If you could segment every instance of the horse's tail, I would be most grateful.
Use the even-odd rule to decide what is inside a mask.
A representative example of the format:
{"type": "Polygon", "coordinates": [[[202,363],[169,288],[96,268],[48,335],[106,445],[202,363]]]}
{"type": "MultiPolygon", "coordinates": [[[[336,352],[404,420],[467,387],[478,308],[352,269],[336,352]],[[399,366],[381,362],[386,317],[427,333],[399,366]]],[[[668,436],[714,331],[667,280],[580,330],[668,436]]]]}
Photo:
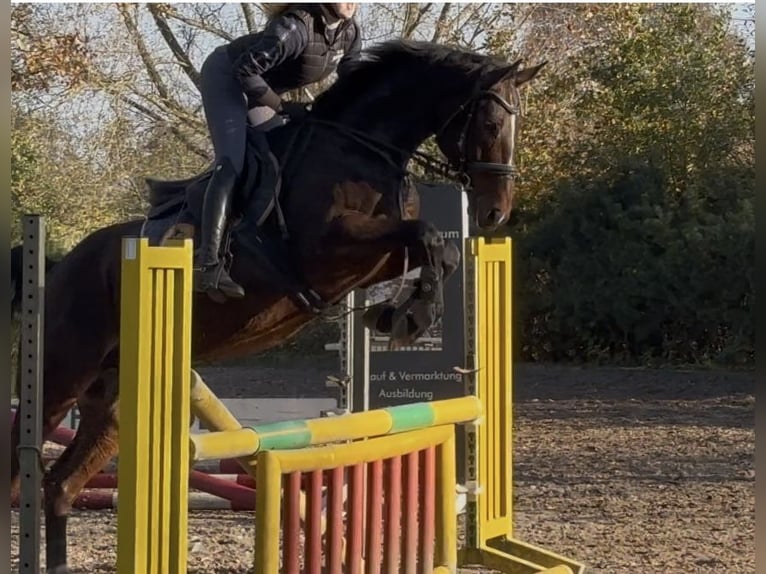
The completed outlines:
{"type": "MultiPolygon", "coordinates": [[[[11,311],[12,317],[17,317],[21,311],[22,294],[23,258],[23,245],[17,245],[11,249],[10,260],[11,296],[11,311]]],[[[45,256],[45,270],[46,274],[55,266],[56,261],[45,256]]]]}

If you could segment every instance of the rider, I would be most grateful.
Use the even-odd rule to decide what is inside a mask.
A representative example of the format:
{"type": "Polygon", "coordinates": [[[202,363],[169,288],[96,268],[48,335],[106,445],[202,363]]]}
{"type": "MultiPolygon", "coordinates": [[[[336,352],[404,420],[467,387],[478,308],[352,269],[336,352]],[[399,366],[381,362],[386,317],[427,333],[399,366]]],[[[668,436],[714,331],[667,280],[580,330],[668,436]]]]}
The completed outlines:
{"type": "Polygon", "coordinates": [[[201,244],[195,252],[195,290],[204,292],[217,289],[229,297],[240,298],[244,296],[244,289],[231,279],[220,260],[219,253],[235,186],[244,169],[247,121],[265,131],[282,124],[285,118],[295,120],[305,116],[306,106],[298,102],[283,101],[280,95],[322,80],[334,71],[342,74],[347,63],[357,58],[361,50],[361,30],[355,19],[357,3],[333,3],[329,4],[287,4],[275,9],[271,4],[272,16],[263,31],[245,35],[215,49],[207,58],[201,70],[201,93],[204,110],[215,153],[215,166],[205,194],[201,219],[201,244]]]}

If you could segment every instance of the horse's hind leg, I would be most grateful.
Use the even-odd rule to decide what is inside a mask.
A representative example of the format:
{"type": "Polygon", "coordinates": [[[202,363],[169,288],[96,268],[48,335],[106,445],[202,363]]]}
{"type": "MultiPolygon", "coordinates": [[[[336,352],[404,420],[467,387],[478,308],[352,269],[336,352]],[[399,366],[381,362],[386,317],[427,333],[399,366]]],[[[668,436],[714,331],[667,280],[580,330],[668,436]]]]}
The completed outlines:
{"type": "Polygon", "coordinates": [[[74,501],[91,478],[101,470],[118,452],[118,414],[117,410],[118,388],[118,374],[116,369],[110,369],[102,372],[98,378],[87,388],[78,401],[81,418],[75,438],[47,473],[44,483],[46,530],[46,564],[48,574],[65,574],[69,571],[67,565],[67,517],[74,501]]]}
{"type": "MultiPolygon", "coordinates": [[[[71,409],[78,401],[78,397],[100,374],[104,360],[113,361],[113,357],[104,352],[97,339],[73,338],[71,332],[61,332],[61,327],[67,328],[65,322],[57,322],[51,319],[45,329],[45,343],[42,403],[42,442],[45,442],[61,423],[71,409]],[[77,352],[77,357],[71,356],[77,352]]],[[[15,416],[11,432],[11,489],[11,501],[17,501],[19,493],[19,462],[17,448],[20,441],[20,416],[15,416]]],[[[21,388],[21,368],[19,362],[17,382],[17,389],[21,388]]],[[[96,333],[95,329],[91,329],[88,333],[96,333]]]]}
{"type": "MultiPolygon", "coordinates": [[[[44,399],[47,404],[44,404],[43,413],[42,442],[45,442],[51,434],[60,424],[67,414],[76,403],[75,397],[59,401],[53,401],[45,397],[44,399]]],[[[17,449],[20,441],[20,416],[14,416],[14,422],[11,429],[11,468],[10,493],[12,502],[17,502],[19,497],[20,468],[17,449]]]]}

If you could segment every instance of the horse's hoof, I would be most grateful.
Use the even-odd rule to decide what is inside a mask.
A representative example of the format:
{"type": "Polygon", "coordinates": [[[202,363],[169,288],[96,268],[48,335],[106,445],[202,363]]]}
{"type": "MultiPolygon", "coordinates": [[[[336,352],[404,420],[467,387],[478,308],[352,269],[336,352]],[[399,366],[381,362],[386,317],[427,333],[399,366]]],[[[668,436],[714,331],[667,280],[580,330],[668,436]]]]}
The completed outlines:
{"type": "Polygon", "coordinates": [[[210,299],[216,303],[221,304],[226,303],[228,299],[225,294],[218,290],[210,289],[205,292],[209,299],[210,299]]]}

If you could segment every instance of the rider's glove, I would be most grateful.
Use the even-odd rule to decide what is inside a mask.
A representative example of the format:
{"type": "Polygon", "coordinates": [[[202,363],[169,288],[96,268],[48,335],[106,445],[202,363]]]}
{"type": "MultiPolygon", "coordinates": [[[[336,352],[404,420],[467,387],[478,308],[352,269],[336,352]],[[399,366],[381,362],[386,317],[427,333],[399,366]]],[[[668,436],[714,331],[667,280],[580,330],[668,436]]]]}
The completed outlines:
{"type": "Polygon", "coordinates": [[[307,104],[302,102],[286,101],[282,101],[281,108],[278,113],[288,117],[292,121],[299,121],[305,118],[309,111],[307,104]]]}

